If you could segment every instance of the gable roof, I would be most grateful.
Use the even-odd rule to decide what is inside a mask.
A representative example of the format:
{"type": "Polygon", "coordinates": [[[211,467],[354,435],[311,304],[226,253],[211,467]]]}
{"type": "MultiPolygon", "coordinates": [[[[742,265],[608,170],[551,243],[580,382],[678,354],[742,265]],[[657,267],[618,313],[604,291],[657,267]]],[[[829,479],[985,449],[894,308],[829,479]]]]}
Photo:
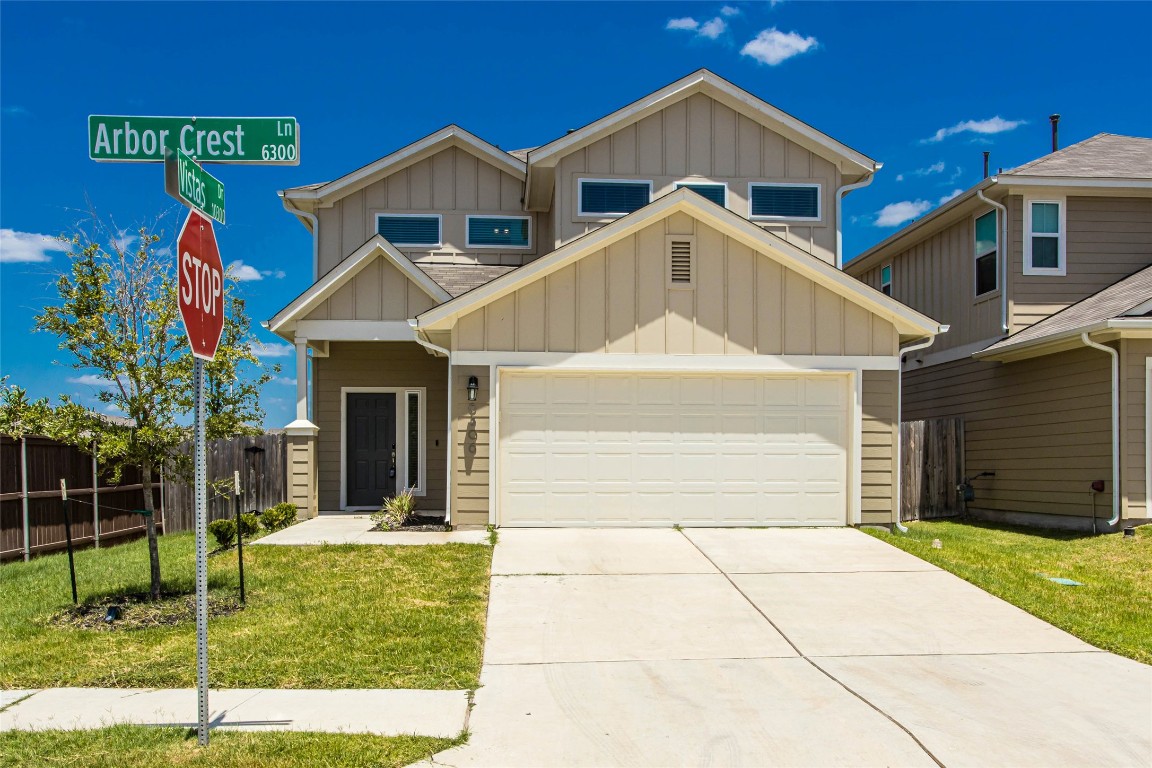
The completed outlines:
{"type": "Polygon", "coordinates": [[[1090,138],[1001,173],[1001,177],[1090,178],[1135,179],[1152,179],[1152,139],[1105,133],[1100,133],[1090,138]]]}
{"type": "Polygon", "coordinates": [[[1147,319],[1152,310],[1152,266],[1149,266],[1074,304],[978,352],[974,357],[994,359],[1044,345],[1079,336],[1083,332],[1130,327],[1152,327],[1152,320],[1147,319]]]}
{"type": "Polygon", "coordinates": [[[275,315],[267,324],[268,330],[282,336],[292,330],[296,320],[305,316],[347,283],[376,258],[385,258],[400,270],[404,275],[439,303],[452,299],[448,291],[422,270],[384,238],[376,234],[275,315]]]}
{"type": "Polygon", "coordinates": [[[454,299],[424,312],[416,318],[416,329],[424,331],[449,329],[459,317],[506,295],[529,283],[539,279],[677,212],[683,212],[766,255],[839,295],[891,321],[901,336],[924,338],[942,332],[939,323],[847,275],[840,270],[730,211],[687,189],[680,189],[664,196],[644,207],[568,243],[547,255],[454,299]]]}
{"type": "Polygon", "coordinates": [[[460,148],[522,180],[525,178],[526,167],[524,161],[506,152],[457,125],[452,124],[422,138],[374,162],[332,181],[289,188],[278,193],[282,198],[309,203],[313,206],[328,204],[400,170],[452,146],[460,148]]]}
{"type": "Polygon", "coordinates": [[[528,173],[526,199],[529,210],[537,210],[550,199],[554,180],[553,170],[561,158],[606,136],[697,93],[702,93],[742,114],[839,166],[846,177],[859,178],[875,172],[881,166],[877,162],[706,69],[701,69],[599,119],[550,142],[527,151],[528,173]]]}
{"type": "Polygon", "coordinates": [[[518,268],[514,266],[506,266],[470,264],[418,264],[417,266],[450,294],[454,298],[483,285],[518,268]]]}

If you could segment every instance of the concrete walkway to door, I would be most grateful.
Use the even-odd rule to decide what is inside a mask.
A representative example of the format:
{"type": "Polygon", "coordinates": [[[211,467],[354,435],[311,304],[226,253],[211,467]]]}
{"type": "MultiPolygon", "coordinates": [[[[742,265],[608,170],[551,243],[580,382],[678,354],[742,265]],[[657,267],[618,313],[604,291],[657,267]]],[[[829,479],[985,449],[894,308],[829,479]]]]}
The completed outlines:
{"type": "Polygon", "coordinates": [[[1152,755],[1152,667],[1104,653],[941,570],[853,529],[502,530],[496,545],[485,660],[466,745],[437,755],[431,764],[454,766],[961,766],[1147,766],[1152,755]]]}

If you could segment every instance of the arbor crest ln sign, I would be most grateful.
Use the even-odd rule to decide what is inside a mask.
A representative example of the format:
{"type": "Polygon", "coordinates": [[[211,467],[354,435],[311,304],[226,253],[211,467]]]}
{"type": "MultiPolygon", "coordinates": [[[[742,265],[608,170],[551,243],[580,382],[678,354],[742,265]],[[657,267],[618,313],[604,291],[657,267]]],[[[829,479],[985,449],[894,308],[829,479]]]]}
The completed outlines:
{"type": "Polygon", "coordinates": [[[295,117],[172,117],[92,115],[89,119],[89,159],[105,162],[163,162],[165,146],[178,149],[204,163],[221,163],[275,165],[299,165],[299,131],[295,117]]]}
{"type": "Polygon", "coordinates": [[[215,356],[224,324],[223,268],[211,220],[194,210],[190,210],[177,240],[178,260],[178,293],[179,309],[191,349],[196,358],[211,361],[215,356]]]}

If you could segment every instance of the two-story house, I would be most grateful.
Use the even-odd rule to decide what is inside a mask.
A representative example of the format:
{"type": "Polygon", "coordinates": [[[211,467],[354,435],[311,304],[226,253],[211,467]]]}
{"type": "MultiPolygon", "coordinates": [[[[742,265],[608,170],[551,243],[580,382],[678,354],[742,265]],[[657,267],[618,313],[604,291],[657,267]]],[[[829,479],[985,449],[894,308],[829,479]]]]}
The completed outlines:
{"type": "Polygon", "coordinates": [[[836,525],[893,523],[899,347],[934,337],[939,324],[838,270],[841,197],[872,179],[878,163],[708,71],[701,70],[540,147],[509,152],[452,125],[331,182],[284,190],[283,204],[313,235],[315,283],[266,324],[297,347],[297,420],[290,425],[292,498],[306,513],[377,508],[383,497],[412,486],[424,513],[441,511],[456,526],[836,525]],[[312,409],[308,410],[308,352],[311,356],[312,409]]]}
{"type": "Polygon", "coordinates": [[[844,269],[871,286],[952,326],[950,332],[905,360],[903,371],[903,419],[962,416],[965,423],[964,460],[967,474],[995,473],[974,481],[975,500],[968,505],[969,513],[995,520],[1058,527],[1105,530],[1148,520],[1152,463],[1152,139],[1101,134],[985,180],[851,261],[844,269]],[[1095,481],[1104,481],[1102,493],[1091,490],[1095,481]]]}

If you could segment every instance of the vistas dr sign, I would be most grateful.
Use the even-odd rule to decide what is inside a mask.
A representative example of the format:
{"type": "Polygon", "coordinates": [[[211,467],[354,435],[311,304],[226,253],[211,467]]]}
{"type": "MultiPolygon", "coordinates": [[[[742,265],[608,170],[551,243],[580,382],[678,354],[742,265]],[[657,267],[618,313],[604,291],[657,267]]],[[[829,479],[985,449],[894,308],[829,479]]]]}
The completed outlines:
{"type": "Polygon", "coordinates": [[[209,361],[214,358],[222,332],[224,321],[223,267],[211,220],[194,209],[189,212],[177,240],[178,302],[190,346],[195,357],[209,361]]]}
{"type": "Polygon", "coordinates": [[[89,141],[90,159],[105,162],[164,162],[164,147],[180,150],[202,163],[222,163],[276,165],[299,165],[299,131],[295,117],[167,117],[90,115],[89,120],[89,141]]]}

